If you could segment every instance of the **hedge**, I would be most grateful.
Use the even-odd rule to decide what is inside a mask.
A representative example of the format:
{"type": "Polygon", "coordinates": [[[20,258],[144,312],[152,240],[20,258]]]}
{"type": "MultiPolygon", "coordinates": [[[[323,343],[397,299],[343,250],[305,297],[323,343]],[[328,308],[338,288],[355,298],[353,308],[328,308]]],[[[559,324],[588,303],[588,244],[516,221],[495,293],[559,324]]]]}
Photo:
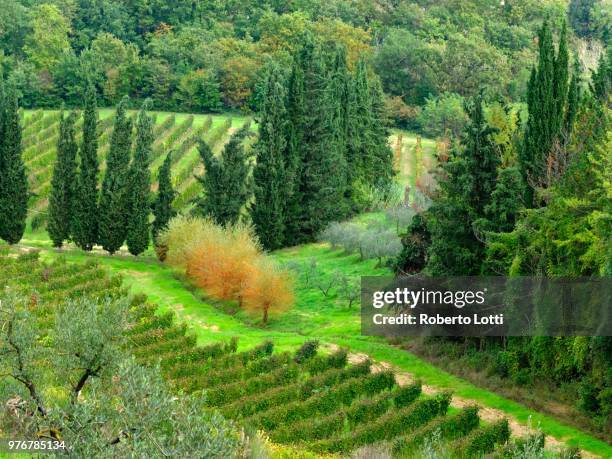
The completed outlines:
{"type": "Polygon", "coordinates": [[[452,445],[452,449],[456,457],[466,458],[473,457],[480,457],[493,451],[496,444],[502,444],[507,442],[510,436],[510,432],[507,418],[475,430],[467,436],[456,441],[452,445]]]}

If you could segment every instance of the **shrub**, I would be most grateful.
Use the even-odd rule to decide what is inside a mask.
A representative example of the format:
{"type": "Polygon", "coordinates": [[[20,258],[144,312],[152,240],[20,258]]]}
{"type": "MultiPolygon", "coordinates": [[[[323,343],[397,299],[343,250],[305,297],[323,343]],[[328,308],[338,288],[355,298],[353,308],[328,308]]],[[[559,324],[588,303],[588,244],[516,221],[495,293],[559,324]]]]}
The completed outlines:
{"type": "Polygon", "coordinates": [[[417,382],[411,385],[401,387],[396,390],[393,395],[393,400],[395,407],[399,408],[403,408],[407,406],[417,399],[421,393],[421,382],[417,382]]]}
{"type": "Polygon", "coordinates": [[[308,360],[316,355],[319,344],[319,340],[309,340],[304,343],[296,352],[294,359],[294,361],[298,363],[302,363],[308,360]]]}
{"type": "Polygon", "coordinates": [[[510,433],[508,421],[504,419],[489,425],[482,427],[474,431],[469,435],[453,443],[453,449],[459,457],[479,457],[485,454],[490,453],[494,450],[496,444],[504,443],[509,439],[510,433]]]}
{"type": "Polygon", "coordinates": [[[436,98],[428,98],[425,105],[417,117],[418,122],[424,134],[430,137],[442,137],[448,129],[455,138],[462,133],[467,120],[467,116],[464,110],[464,102],[462,96],[452,93],[446,93],[436,98]]]}
{"type": "Polygon", "coordinates": [[[325,356],[316,356],[311,359],[308,363],[308,370],[312,376],[313,375],[322,372],[331,368],[342,368],[346,365],[348,357],[347,350],[341,349],[329,355],[325,356]]]}

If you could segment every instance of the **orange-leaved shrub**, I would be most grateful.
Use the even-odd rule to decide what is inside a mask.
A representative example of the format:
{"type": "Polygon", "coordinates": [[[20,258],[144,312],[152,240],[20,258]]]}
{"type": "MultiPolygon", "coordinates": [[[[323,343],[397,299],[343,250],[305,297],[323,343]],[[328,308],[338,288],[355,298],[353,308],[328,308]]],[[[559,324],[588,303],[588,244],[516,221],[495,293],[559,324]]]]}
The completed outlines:
{"type": "Polygon", "coordinates": [[[159,235],[159,239],[167,249],[165,262],[174,267],[184,269],[187,276],[198,286],[205,290],[207,294],[216,299],[237,301],[240,307],[253,314],[261,314],[263,323],[267,324],[270,313],[280,312],[290,307],[293,302],[293,286],[291,276],[271,259],[264,254],[251,226],[242,224],[226,227],[219,226],[209,219],[196,217],[179,216],[172,220],[165,231],[159,235]]]}

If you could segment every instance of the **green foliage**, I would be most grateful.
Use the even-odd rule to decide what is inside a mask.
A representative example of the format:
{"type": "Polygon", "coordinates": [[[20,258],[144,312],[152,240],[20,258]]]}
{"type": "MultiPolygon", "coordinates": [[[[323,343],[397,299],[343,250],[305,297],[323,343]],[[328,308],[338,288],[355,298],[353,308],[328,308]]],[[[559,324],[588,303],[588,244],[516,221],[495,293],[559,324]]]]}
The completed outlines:
{"type": "Polygon", "coordinates": [[[4,94],[2,75],[0,71],[0,238],[10,244],[14,244],[20,241],[25,231],[27,213],[28,185],[25,166],[22,156],[22,132],[17,93],[14,87],[9,87],[8,92],[4,94]]]}
{"type": "Polygon", "coordinates": [[[106,163],[106,169],[101,189],[99,205],[99,242],[105,250],[112,254],[122,246],[127,236],[127,229],[128,221],[131,217],[130,210],[128,206],[128,194],[130,187],[128,171],[131,156],[132,138],[132,120],[128,117],[126,112],[128,100],[125,96],[118,106],[115,116],[113,131],[111,136],[109,152],[106,163]]]}
{"type": "Polygon", "coordinates": [[[300,364],[305,362],[313,357],[317,355],[317,350],[319,346],[319,340],[308,340],[296,351],[294,361],[300,364]]]}
{"type": "Polygon", "coordinates": [[[503,444],[509,439],[510,433],[508,421],[505,419],[477,429],[466,437],[457,441],[453,445],[453,449],[456,453],[458,457],[480,457],[484,454],[491,453],[494,449],[496,444],[503,444]]]}
{"type": "Polygon", "coordinates": [[[150,104],[147,100],[143,105],[138,115],[136,130],[135,152],[129,170],[129,194],[127,199],[129,213],[126,240],[128,248],[131,254],[138,255],[148,248],[151,236],[149,219],[151,208],[150,190],[151,186],[151,174],[149,169],[153,139],[153,125],[151,117],[145,112],[150,108],[150,104]]]}
{"type": "Polygon", "coordinates": [[[428,98],[417,118],[419,124],[424,134],[431,137],[440,137],[445,136],[449,132],[455,137],[459,137],[463,131],[467,123],[467,116],[464,110],[464,100],[461,96],[451,93],[445,93],[436,98],[428,98]]]}
{"type": "Polygon", "coordinates": [[[176,196],[175,190],[173,189],[171,175],[172,153],[168,153],[158,173],[158,187],[157,196],[153,204],[153,214],[155,218],[152,225],[152,238],[155,243],[160,232],[166,229],[170,220],[174,217],[175,213],[172,204],[176,196]]]}
{"type": "Polygon", "coordinates": [[[197,177],[203,189],[203,195],[197,202],[196,212],[202,216],[210,216],[218,225],[229,225],[236,224],[239,220],[243,209],[251,195],[251,166],[249,161],[250,155],[244,148],[243,142],[249,134],[250,126],[248,123],[236,132],[224,148],[220,157],[215,157],[209,145],[203,141],[199,142],[198,150],[206,171],[204,175],[197,177]]]}
{"type": "Polygon", "coordinates": [[[402,244],[402,250],[395,261],[393,268],[396,273],[416,273],[421,271],[426,266],[427,252],[429,246],[431,242],[431,238],[424,215],[416,213],[401,240],[402,244]]]}
{"type": "Polygon", "coordinates": [[[273,250],[282,246],[284,241],[285,217],[284,210],[286,197],[291,185],[287,178],[285,169],[284,158],[286,143],[285,135],[286,129],[285,90],[280,69],[274,67],[269,71],[262,103],[259,136],[254,148],[256,155],[256,164],[253,170],[254,194],[255,200],[250,209],[251,217],[258,237],[263,247],[268,250],[273,250]]]}
{"type": "Polygon", "coordinates": [[[72,238],[77,245],[84,250],[91,250],[98,240],[98,209],[97,205],[98,197],[97,181],[98,171],[98,146],[96,92],[94,87],[90,82],[85,95],[85,103],[82,142],[79,152],[79,166],[76,184],[76,188],[78,199],[75,200],[74,213],[74,218],[72,226],[72,238]]]}
{"type": "Polygon", "coordinates": [[[78,148],[75,138],[75,129],[76,115],[73,111],[65,118],[62,111],[60,123],[60,133],[57,148],[57,158],[54,166],[53,177],[51,183],[52,187],[49,198],[47,231],[55,247],[61,247],[64,241],[70,239],[70,231],[73,218],[73,209],[76,197],[75,192],[76,170],[76,159],[78,148]]]}

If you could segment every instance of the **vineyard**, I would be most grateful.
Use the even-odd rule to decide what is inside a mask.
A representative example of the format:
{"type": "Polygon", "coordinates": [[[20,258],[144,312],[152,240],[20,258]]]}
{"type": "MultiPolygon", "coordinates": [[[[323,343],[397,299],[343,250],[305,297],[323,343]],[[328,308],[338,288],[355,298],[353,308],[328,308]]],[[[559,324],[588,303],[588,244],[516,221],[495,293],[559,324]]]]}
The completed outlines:
{"type": "MultiPolygon", "coordinates": [[[[318,453],[347,453],[361,447],[384,442],[392,448],[395,457],[412,457],[434,433],[460,457],[475,457],[492,451],[496,445],[508,441],[509,431],[507,420],[486,424],[480,423],[476,407],[450,408],[451,394],[423,395],[420,382],[398,384],[393,372],[381,368],[367,359],[352,361],[344,349],[321,354],[315,341],[308,341],[292,352],[275,352],[273,342],[266,341],[249,349],[238,349],[238,339],[198,346],[183,324],[178,324],[171,313],[155,315],[156,306],[148,303],[144,294],[131,297],[131,323],[126,330],[128,347],[139,363],[153,366],[159,364],[165,379],[175,388],[186,392],[205,391],[208,407],[217,409],[226,417],[235,420],[249,431],[260,428],[276,444],[289,444],[318,453]]],[[[36,252],[19,255],[3,253],[0,257],[0,285],[29,299],[31,311],[38,319],[43,329],[50,327],[54,317],[54,307],[67,299],[88,297],[117,299],[128,295],[120,276],[111,276],[96,263],[77,264],[58,259],[50,263],[41,262],[36,252]]]]}
{"type": "MultiPolygon", "coordinates": [[[[174,204],[177,209],[186,208],[199,191],[194,175],[202,172],[201,163],[196,146],[198,140],[203,139],[212,147],[214,152],[219,152],[233,131],[250,121],[244,117],[237,117],[210,115],[194,115],[167,113],[153,113],[155,123],[153,153],[151,169],[155,176],[167,152],[172,152],[172,171],[174,185],[178,195],[174,204]]],[[[30,208],[31,215],[41,225],[46,219],[45,211],[47,206],[59,132],[60,111],[24,111],[22,123],[23,127],[24,160],[29,174],[30,188],[34,196],[30,208]]],[[[98,155],[102,172],[105,168],[105,159],[108,152],[114,117],[114,110],[100,110],[98,127],[99,135],[99,146],[98,155]]],[[[77,141],[80,141],[82,118],[77,121],[77,141]]],[[[135,117],[137,112],[132,112],[131,116],[135,117]]]]}

